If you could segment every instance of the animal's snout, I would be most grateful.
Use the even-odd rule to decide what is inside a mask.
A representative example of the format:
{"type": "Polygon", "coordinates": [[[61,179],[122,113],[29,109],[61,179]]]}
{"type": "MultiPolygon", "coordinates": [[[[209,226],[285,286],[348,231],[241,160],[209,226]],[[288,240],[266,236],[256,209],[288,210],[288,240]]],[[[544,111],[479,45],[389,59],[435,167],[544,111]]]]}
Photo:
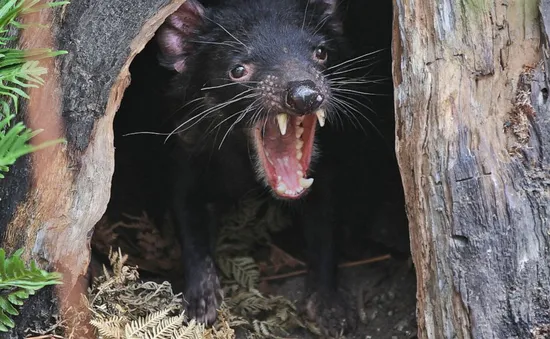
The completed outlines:
{"type": "Polygon", "coordinates": [[[319,108],[324,100],[324,96],[315,85],[314,81],[308,80],[302,81],[294,81],[289,83],[286,93],[286,104],[298,114],[302,115],[310,113],[319,108]]]}

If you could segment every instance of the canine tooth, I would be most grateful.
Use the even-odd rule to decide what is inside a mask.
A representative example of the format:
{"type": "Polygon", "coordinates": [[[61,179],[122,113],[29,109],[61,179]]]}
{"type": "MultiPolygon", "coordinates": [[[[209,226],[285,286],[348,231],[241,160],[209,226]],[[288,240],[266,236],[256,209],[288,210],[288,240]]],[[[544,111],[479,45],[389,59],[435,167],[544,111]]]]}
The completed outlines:
{"type": "Polygon", "coordinates": [[[304,142],[300,139],[299,138],[296,142],[296,146],[295,146],[297,150],[298,150],[302,149],[304,142]]]}
{"type": "Polygon", "coordinates": [[[320,126],[323,127],[325,124],[325,119],[326,119],[325,115],[325,111],[322,109],[320,109],[316,111],[316,114],[318,118],[320,126]]]}
{"type": "Polygon", "coordinates": [[[297,150],[296,153],[296,158],[299,160],[301,160],[302,156],[303,155],[301,150],[297,150]]]}
{"type": "Polygon", "coordinates": [[[295,135],[296,133],[296,138],[300,138],[302,135],[304,131],[304,128],[297,126],[296,128],[295,135]]]}
{"type": "Polygon", "coordinates": [[[278,126],[282,135],[285,135],[286,133],[287,128],[288,116],[286,113],[281,113],[276,116],[276,117],[278,124],[278,126]]]}
{"type": "Polygon", "coordinates": [[[277,189],[276,187],[277,192],[282,194],[286,192],[287,188],[285,184],[281,182],[281,183],[278,184],[277,189]]]}
{"type": "Polygon", "coordinates": [[[300,178],[299,181],[300,186],[304,188],[309,188],[313,183],[314,179],[312,178],[304,179],[306,178],[300,178]]]}

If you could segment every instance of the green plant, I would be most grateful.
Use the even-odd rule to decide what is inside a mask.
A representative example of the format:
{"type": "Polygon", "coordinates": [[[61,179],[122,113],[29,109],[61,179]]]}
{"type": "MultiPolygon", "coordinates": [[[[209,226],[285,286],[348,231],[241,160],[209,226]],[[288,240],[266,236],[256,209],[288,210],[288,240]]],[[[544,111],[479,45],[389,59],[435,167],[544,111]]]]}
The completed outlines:
{"type": "Polygon", "coordinates": [[[20,97],[28,99],[28,95],[24,90],[31,87],[35,88],[43,84],[42,76],[47,73],[47,69],[40,66],[38,60],[57,56],[66,53],[66,51],[53,51],[47,48],[40,48],[24,50],[4,47],[16,38],[9,34],[9,28],[24,29],[29,26],[17,22],[16,18],[21,15],[39,11],[45,8],[66,5],[69,1],[57,1],[44,4],[39,4],[40,0],[0,0],[0,179],[4,177],[2,172],[7,172],[10,166],[20,157],[24,155],[63,141],[63,139],[48,141],[36,146],[29,145],[29,141],[42,130],[33,131],[20,122],[11,127],[10,125],[15,116],[11,111],[12,106],[16,114],[20,97]]]}
{"type": "MultiPolygon", "coordinates": [[[[68,1],[55,1],[40,5],[40,0],[0,0],[0,179],[4,178],[3,173],[7,172],[10,166],[20,157],[24,155],[63,141],[62,139],[48,141],[38,145],[32,145],[28,142],[42,130],[32,130],[28,128],[21,122],[11,125],[16,115],[11,113],[12,109],[17,113],[20,98],[30,98],[24,90],[32,87],[36,88],[43,83],[42,76],[47,73],[47,69],[38,65],[40,59],[48,58],[67,53],[63,51],[55,51],[45,48],[23,50],[15,48],[6,47],[9,42],[14,41],[16,37],[9,32],[10,28],[23,29],[29,26],[18,23],[15,19],[21,15],[39,11],[45,8],[63,5],[68,1]]],[[[34,261],[27,267],[21,257],[23,250],[18,250],[11,256],[7,258],[4,250],[0,248],[0,332],[7,332],[16,325],[10,316],[15,316],[19,314],[16,307],[22,305],[29,297],[45,286],[61,283],[61,275],[55,272],[50,273],[37,267],[34,261]]]]}
{"type": "Polygon", "coordinates": [[[55,272],[51,273],[37,267],[35,262],[31,260],[30,267],[27,267],[21,257],[24,250],[20,249],[11,256],[7,258],[4,249],[0,249],[0,331],[5,332],[14,327],[14,323],[10,316],[15,316],[19,314],[15,306],[21,306],[30,295],[35,294],[37,290],[49,285],[61,284],[61,275],[55,272]]]}

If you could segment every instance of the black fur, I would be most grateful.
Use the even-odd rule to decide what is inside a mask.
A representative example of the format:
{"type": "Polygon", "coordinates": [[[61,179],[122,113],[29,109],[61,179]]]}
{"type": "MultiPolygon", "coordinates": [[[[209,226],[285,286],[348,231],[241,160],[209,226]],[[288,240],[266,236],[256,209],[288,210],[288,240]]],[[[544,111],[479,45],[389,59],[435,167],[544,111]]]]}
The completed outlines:
{"type": "MultiPolygon", "coordinates": [[[[268,96],[298,77],[314,81],[326,98],[327,120],[335,125],[343,118],[342,105],[333,104],[337,94],[328,79],[331,67],[350,57],[342,32],[343,26],[337,10],[336,0],[236,0],[205,9],[194,0],[188,0],[177,13],[171,16],[160,30],[157,37],[162,53],[161,64],[178,72],[172,83],[172,96],[178,117],[184,122],[176,131],[180,137],[177,157],[180,163],[172,207],[173,215],[181,233],[184,271],[186,275],[185,297],[188,303],[188,312],[200,321],[210,324],[216,319],[216,310],[222,299],[219,283],[212,257],[212,239],[218,223],[216,216],[237,199],[250,192],[266,192],[260,176],[255,169],[256,161],[248,129],[251,125],[282,109],[283,102],[268,96]],[[232,85],[228,73],[234,65],[243,63],[252,67],[254,82],[232,85]],[[231,99],[249,89],[254,96],[214,110],[202,117],[201,112],[231,99]],[[311,59],[318,44],[323,44],[328,51],[327,65],[320,65],[311,59]],[[257,99],[258,103],[254,110],[245,110],[257,99]],[[275,111],[260,110],[271,105],[275,111]],[[261,90],[258,86],[267,86],[270,91],[261,90]],[[266,79],[275,76],[271,84],[266,79]],[[244,115],[232,115],[243,111],[244,115]],[[201,90],[204,86],[212,89],[201,90]]],[[[307,243],[309,268],[308,285],[309,296],[306,309],[310,317],[317,321],[325,333],[335,334],[354,327],[356,320],[344,298],[339,292],[336,275],[334,213],[333,208],[336,204],[334,193],[338,171],[333,170],[337,164],[332,155],[339,152],[342,142],[332,143],[329,148],[326,141],[332,132],[325,127],[316,133],[316,139],[321,156],[311,167],[315,183],[302,199],[288,204],[295,216],[297,223],[303,226],[307,243]]],[[[338,77],[347,77],[345,72],[338,77]]]]}

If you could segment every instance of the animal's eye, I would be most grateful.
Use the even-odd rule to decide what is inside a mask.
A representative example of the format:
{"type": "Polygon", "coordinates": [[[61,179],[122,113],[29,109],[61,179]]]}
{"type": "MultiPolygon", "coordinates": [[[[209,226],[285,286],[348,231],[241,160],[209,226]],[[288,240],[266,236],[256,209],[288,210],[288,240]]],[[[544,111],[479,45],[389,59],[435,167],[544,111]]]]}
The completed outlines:
{"type": "Polygon", "coordinates": [[[238,79],[242,78],[248,74],[248,71],[245,66],[241,65],[236,65],[230,72],[230,77],[233,79],[238,79]]]}
{"type": "Polygon", "coordinates": [[[326,48],[323,46],[319,46],[315,49],[314,56],[316,60],[323,62],[327,60],[328,54],[326,48]]]}

